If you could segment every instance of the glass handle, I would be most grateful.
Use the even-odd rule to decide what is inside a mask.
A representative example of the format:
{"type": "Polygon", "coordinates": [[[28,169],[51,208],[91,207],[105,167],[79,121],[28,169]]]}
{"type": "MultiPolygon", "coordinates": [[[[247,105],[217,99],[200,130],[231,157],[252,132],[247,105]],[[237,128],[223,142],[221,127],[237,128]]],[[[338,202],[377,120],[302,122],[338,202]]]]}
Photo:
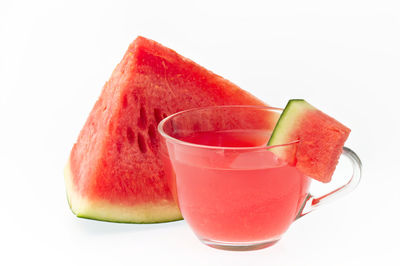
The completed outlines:
{"type": "Polygon", "coordinates": [[[356,153],[347,147],[343,147],[343,150],[341,155],[349,159],[352,164],[353,172],[351,177],[349,181],[344,185],[324,195],[319,197],[315,197],[310,194],[308,194],[296,218],[297,219],[313,211],[322,205],[341,197],[347,194],[355,189],[359,183],[361,178],[362,166],[361,160],[356,153]]]}

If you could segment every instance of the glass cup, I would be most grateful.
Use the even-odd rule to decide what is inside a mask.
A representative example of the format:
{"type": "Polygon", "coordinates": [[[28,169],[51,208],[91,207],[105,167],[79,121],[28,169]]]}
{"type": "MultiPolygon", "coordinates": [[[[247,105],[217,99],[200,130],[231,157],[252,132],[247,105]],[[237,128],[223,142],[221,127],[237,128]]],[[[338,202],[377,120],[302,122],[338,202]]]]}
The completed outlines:
{"type": "Polygon", "coordinates": [[[203,243],[212,247],[229,250],[252,250],[268,247],[277,242],[294,221],[325,203],[349,192],[358,185],[361,175],[361,161],[353,151],[344,146],[342,155],[352,162],[353,172],[348,183],[320,197],[313,197],[309,191],[311,180],[296,168],[295,151],[289,160],[283,161],[274,154],[281,149],[289,149],[294,152],[299,141],[294,141],[275,146],[267,146],[268,139],[283,109],[254,106],[217,106],[187,110],[171,115],[160,122],[158,128],[164,142],[164,162],[167,170],[170,187],[184,218],[197,236],[203,243]]]}

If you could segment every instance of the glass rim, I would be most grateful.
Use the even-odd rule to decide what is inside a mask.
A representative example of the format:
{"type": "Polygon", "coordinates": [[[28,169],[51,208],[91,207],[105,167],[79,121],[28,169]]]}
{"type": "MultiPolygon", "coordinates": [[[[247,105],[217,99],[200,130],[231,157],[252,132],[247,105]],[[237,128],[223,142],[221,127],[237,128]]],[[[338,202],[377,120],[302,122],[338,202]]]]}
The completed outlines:
{"type": "Polygon", "coordinates": [[[247,105],[218,105],[216,106],[212,106],[192,108],[177,112],[166,117],[160,121],[157,127],[158,132],[162,137],[175,143],[190,147],[207,149],[224,150],[247,150],[245,151],[252,150],[262,150],[280,147],[293,145],[299,143],[299,140],[296,140],[285,143],[270,146],[266,145],[253,146],[247,147],[238,147],[218,146],[206,145],[193,143],[181,140],[173,137],[165,132],[163,128],[166,122],[174,118],[183,114],[202,110],[213,109],[223,109],[236,108],[268,110],[273,111],[278,111],[282,112],[284,110],[281,108],[267,106],[247,105]]]}

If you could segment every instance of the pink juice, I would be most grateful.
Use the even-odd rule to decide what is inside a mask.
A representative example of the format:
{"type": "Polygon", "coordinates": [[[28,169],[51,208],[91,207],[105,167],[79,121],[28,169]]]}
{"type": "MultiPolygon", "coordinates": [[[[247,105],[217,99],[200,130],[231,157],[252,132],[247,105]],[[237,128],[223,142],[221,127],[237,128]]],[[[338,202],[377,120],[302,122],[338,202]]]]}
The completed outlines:
{"type": "Polygon", "coordinates": [[[304,176],[295,168],[280,160],[265,147],[271,132],[260,130],[236,130],[232,131],[206,132],[195,132],[190,135],[179,139],[187,142],[215,147],[211,148],[191,146],[173,147],[169,144],[169,150],[174,149],[170,156],[171,162],[176,175],[176,189],[180,208],[184,217],[199,238],[207,240],[215,240],[229,242],[246,242],[263,241],[267,239],[276,240],[285,232],[296,217],[307,195],[310,182],[309,178],[304,176]],[[225,149],[216,147],[241,147],[237,149],[229,148],[225,149]],[[243,147],[260,147],[252,149],[243,147]]]}

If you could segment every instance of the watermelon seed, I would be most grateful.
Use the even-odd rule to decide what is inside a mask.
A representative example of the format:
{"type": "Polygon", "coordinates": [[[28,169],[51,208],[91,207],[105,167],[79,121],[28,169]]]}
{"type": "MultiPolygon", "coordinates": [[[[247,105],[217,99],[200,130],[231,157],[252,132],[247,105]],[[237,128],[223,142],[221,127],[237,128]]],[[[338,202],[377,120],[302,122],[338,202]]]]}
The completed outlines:
{"type": "Polygon", "coordinates": [[[139,148],[142,153],[146,153],[147,151],[147,147],[145,143],[145,140],[142,134],[139,131],[138,136],[138,144],[139,148]]]}
{"type": "Polygon", "coordinates": [[[121,152],[122,144],[119,142],[117,142],[116,145],[118,153],[120,153],[121,152]]]}
{"type": "Polygon", "coordinates": [[[163,119],[162,115],[161,114],[161,110],[158,108],[154,108],[154,117],[157,124],[163,119]]]}
{"type": "Polygon", "coordinates": [[[151,124],[148,128],[148,134],[152,145],[155,145],[156,143],[156,134],[155,127],[151,124]]]}
{"type": "Polygon", "coordinates": [[[128,102],[127,95],[124,95],[122,105],[123,108],[126,108],[128,104],[128,102]]]}
{"type": "Polygon", "coordinates": [[[167,114],[165,113],[163,113],[163,118],[167,117],[167,114]]]}
{"type": "Polygon", "coordinates": [[[147,124],[146,110],[144,110],[146,109],[142,106],[141,105],[139,118],[138,120],[138,124],[139,128],[144,129],[146,128],[147,124]]]}
{"type": "Polygon", "coordinates": [[[127,127],[126,135],[128,140],[130,144],[133,144],[135,136],[134,137],[134,132],[133,132],[131,127],[127,127]]]}

